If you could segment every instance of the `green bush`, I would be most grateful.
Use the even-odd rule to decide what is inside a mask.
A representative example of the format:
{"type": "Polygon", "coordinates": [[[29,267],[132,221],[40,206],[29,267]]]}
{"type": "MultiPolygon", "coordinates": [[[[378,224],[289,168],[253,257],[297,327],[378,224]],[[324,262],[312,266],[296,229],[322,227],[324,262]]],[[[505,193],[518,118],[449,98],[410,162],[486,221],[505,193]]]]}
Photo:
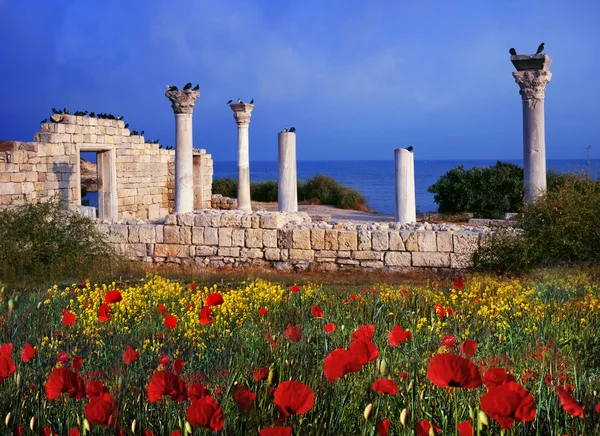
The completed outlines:
{"type": "Polygon", "coordinates": [[[62,210],[58,202],[46,202],[21,206],[0,210],[0,280],[6,283],[25,286],[36,283],[84,278],[99,277],[104,273],[109,274],[114,259],[112,251],[90,218],[82,216],[77,212],[62,210]]]}
{"type": "Polygon", "coordinates": [[[251,183],[250,189],[251,193],[251,199],[255,201],[266,202],[277,202],[278,196],[278,183],[275,181],[264,181],[266,182],[251,183]]]}
{"type": "Polygon", "coordinates": [[[219,194],[225,197],[233,198],[237,198],[238,180],[231,178],[226,178],[222,179],[215,179],[212,184],[212,194],[219,194]]]}
{"type": "Polygon", "coordinates": [[[498,161],[496,165],[486,168],[474,167],[466,171],[463,165],[451,169],[438,179],[435,184],[429,187],[427,191],[434,194],[434,201],[439,205],[438,212],[452,214],[468,212],[474,213],[475,217],[494,218],[502,218],[506,212],[517,212],[522,210],[524,186],[523,177],[523,170],[517,165],[498,161]]]}
{"type": "Polygon", "coordinates": [[[515,235],[507,232],[499,234],[494,238],[492,243],[479,250],[474,257],[475,268],[505,271],[517,271],[533,268],[560,265],[585,264],[600,265],[600,183],[586,175],[567,174],[561,176],[554,189],[548,191],[545,195],[526,207],[523,220],[523,235],[515,235]]]}

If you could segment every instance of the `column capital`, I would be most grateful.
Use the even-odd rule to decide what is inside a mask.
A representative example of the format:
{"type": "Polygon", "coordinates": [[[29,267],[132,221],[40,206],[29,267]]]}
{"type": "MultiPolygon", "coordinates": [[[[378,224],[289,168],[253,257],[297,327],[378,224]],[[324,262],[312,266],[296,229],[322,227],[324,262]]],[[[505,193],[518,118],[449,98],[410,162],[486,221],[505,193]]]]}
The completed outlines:
{"type": "Polygon", "coordinates": [[[251,114],[255,104],[239,103],[230,104],[231,110],[232,108],[234,118],[239,126],[248,126],[250,122],[251,114]]]}
{"type": "Polygon", "coordinates": [[[547,83],[551,81],[552,74],[550,71],[544,70],[527,70],[514,72],[512,74],[520,88],[520,94],[523,101],[534,100],[543,100],[547,83]]]}
{"type": "Polygon", "coordinates": [[[166,90],[165,96],[170,100],[175,114],[192,114],[195,106],[195,100],[200,97],[199,91],[187,90],[188,91],[178,90],[166,90]]]}

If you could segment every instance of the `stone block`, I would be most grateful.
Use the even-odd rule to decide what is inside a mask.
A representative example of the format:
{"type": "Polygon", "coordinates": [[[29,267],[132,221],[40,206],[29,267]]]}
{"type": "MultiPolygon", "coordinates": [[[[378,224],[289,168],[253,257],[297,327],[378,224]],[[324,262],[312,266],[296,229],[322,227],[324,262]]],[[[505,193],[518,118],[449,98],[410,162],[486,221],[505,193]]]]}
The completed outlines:
{"type": "Polygon", "coordinates": [[[324,249],[327,250],[338,250],[339,246],[338,241],[338,231],[336,230],[325,230],[324,239],[324,249]]]}
{"type": "Polygon", "coordinates": [[[204,228],[202,227],[192,227],[192,244],[195,245],[203,245],[204,243],[204,228]]]}
{"type": "Polygon", "coordinates": [[[437,250],[441,252],[453,252],[453,233],[449,231],[437,231],[437,250]]]}
{"type": "Polygon", "coordinates": [[[413,252],[412,255],[412,265],[416,267],[450,267],[450,253],[432,252],[413,252]]]}
{"type": "Polygon", "coordinates": [[[195,255],[198,256],[202,257],[213,256],[217,254],[218,248],[215,246],[209,246],[203,245],[201,246],[197,246],[195,251],[195,255]]]}
{"type": "Polygon", "coordinates": [[[173,226],[177,225],[177,216],[174,214],[170,214],[166,216],[164,220],[164,225],[167,226],[173,226]]]}
{"type": "Polygon", "coordinates": [[[292,230],[286,229],[278,229],[277,232],[277,247],[281,249],[291,249],[292,247],[292,240],[293,242],[292,234],[292,230]]]}
{"type": "Polygon", "coordinates": [[[221,227],[229,227],[234,228],[241,227],[241,215],[237,214],[229,213],[227,214],[223,214],[221,217],[221,224],[220,222],[221,227]]]}
{"type": "Polygon", "coordinates": [[[339,250],[343,250],[348,251],[353,250],[357,250],[358,246],[358,236],[356,231],[340,231],[338,234],[338,242],[339,250]]]}
{"type": "Polygon", "coordinates": [[[177,222],[179,226],[190,226],[190,227],[194,225],[194,221],[195,217],[194,214],[190,213],[187,213],[183,214],[178,214],[177,217],[177,222]]]}
{"type": "Polygon", "coordinates": [[[160,204],[150,204],[148,207],[148,219],[151,220],[156,220],[160,218],[161,218],[160,213],[160,204]]]}
{"type": "Polygon", "coordinates": [[[376,251],[385,251],[389,249],[389,231],[374,231],[372,234],[372,249],[376,251]]]}
{"type": "Polygon", "coordinates": [[[262,233],[263,229],[254,229],[246,229],[245,242],[245,246],[249,248],[263,248],[262,233]]]}
{"type": "Polygon", "coordinates": [[[277,247],[277,230],[273,229],[264,229],[263,232],[263,243],[264,247],[275,248],[277,247]]]}
{"type": "Polygon", "coordinates": [[[139,242],[144,243],[156,243],[156,235],[155,226],[149,225],[141,225],[143,226],[139,226],[139,242]]]}
{"type": "Polygon", "coordinates": [[[189,256],[189,248],[187,245],[179,244],[155,244],[155,256],[160,257],[169,257],[184,258],[189,256]]]}
{"type": "Polygon", "coordinates": [[[231,257],[239,257],[240,253],[240,248],[238,247],[219,247],[218,250],[218,256],[231,257]]]}
{"type": "Polygon", "coordinates": [[[464,269],[469,268],[472,264],[472,254],[464,254],[450,253],[451,268],[456,269],[464,269]]]}
{"type": "Polygon", "coordinates": [[[342,250],[340,250],[336,252],[337,254],[337,258],[351,258],[352,252],[353,251],[342,250]]]}
{"type": "Polygon", "coordinates": [[[384,259],[385,265],[391,267],[411,267],[411,259],[412,257],[410,252],[386,252],[384,259]]]}
{"type": "Polygon", "coordinates": [[[297,249],[303,249],[307,250],[311,248],[310,235],[310,230],[294,229],[292,232],[292,248],[297,249]]]}
{"type": "Polygon", "coordinates": [[[324,239],[325,231],[321,229],[312,229],[311,232],[311,248],[315,250],[322,250],[324,247],[324,239]]]}
{"type": "Polygon", "coordinates": [[[242,249],[240,255],[242,258],[255,259],[261,259],[264,257],[264,253],[261,249],[257,248],[245,248],[247,249],[242,249]]]}
{"type": "Polygon", "coordinates": [[[230,228],[224,228],[222,227],[218,229],[219,237],[219,247],[231,247],[232,245],[232,229],[230,228]]]}
{"type": "Polygon", "coordinates": [[[298,249],[291,249],[289,255],[289,259],[292,260],[314,260],[315,254],[316,253],[312,250],[298,249]]]}
{"type": "Polygon", "coordinates": [[[379,261],[383,260],[383,252],[371,251],[355,251],[351,254],[353,258],[359,260],[368,260],[379,261]]]}
{"type": "Polygon", "coordinates": [[[124,244],[124,250],[123,254],[126,256],[129,256],[141,258],[145,257],[147,254],[147,249],[146,244],[142,243],[130,243],[128,244],[124,244]]]}
{"type": "Polygon", "coordinates": [[[115,225],[110,225],[109,236],[109,241],[112,243],[126,243],[128,240],[128,226],[124,225],[115,225]]]}
{"type": "Polygon", "coordinates": [[[156,237],[156,243],[163,243],[164,241],[164,226],[162,225],[157,225],[155,229],[156,237]]]}
{"type": "Polygon", "coordinates": [[[360,265],[360,261],[351,259],[339,259],[339,257],[336,261],[337,264],[347,266],[358,266],[360,265]]]}
{"type": "Polygon", "coordinates": [[[419,251],[424,252],[433,252],[437,251],[437,247],[436,236],[435,232],[431,231],[423,231],[421,232],[417,232],[417,240],[419,251]]]}
{"type": "Polygon", "coordinates": [[[166,244],[179,244],[180,242],[180,227],[172,225],[166,225],[164,228],[164,237],[163,242],[166,244]]]}
{"type": "Polygon", "coordinates": [[[194,221],[195,226],[200,227],[210,227],[211,225],[211,215],[205,214],[197,214],[195,217],[195,223],[194,221]]]}
{"type": "Polygon", "coordinates": [[[205,227],[204,230],[204,244],[210,246],[214,246],[218,245],[218,229],[213,227],[205,227]]]}
{"type": "Polygon", "coordinates": [[[384,267],[384,263],[381,261],[370,261],[366,260],[368,261],[361,261],[360,264],[361,268],[374,269],[380,269],[384,267]]]}
{"type": "Polygon", "coordinates": [[[244,228],[251,228],[252,226],[252,217],[249,215],[242,215],[241,218],[241,227],[244,228]]]}
{"type": "Polygon", "coordinates": [[[372,247],[371,246],[372,241],[371,236],[371,231],[364,230],[360,230],[359,232],[358,230],[358,247],[357,245],[358,250],[365,251],[370,251],[372,247]]]}
{"type": "Polygon", "coordinates": [[[405,251],[405,247],[404,243],[400,234],[400,232],[394,231],[393,231],[389,233],[390,242],[389,240],[390,250],[395,251],[405,251]]]}
{"type": "Polygon", "coordinates": [[[282,214],[278,213],[268,213],[260,216],[260,227],[264,229],[277,229],[283,226],[284,220],[282,214]]]}
{"type": "Polygon", "coordinates": [[[139,226],[135,225],[131,225],[129,226],[128,227],[128,241],[131,243],[138,243],[140,242],[139,237],[139,226]]]}
{"type": "Polygon", "coordinates": [[[479,245],[479,233],[469,232],[463,232],[459,233],[454,233],[453,238],[454,252],[460,254],[470,254],[477,250],[479,245]]]}
{"type": "Polygon", "coordinates": [[[337,251],[329,250],[319,250],[315,252],[315,258],[320,259],[333,259],[337,258],[337,251]]]}
{"type": "Polygon", "coordinates": [[[192,227],[184,226],[186,227],[180,227],[180,234],[179,236],[181,245],[182,244],[186,244],[190,245],[192,242],[192,227]]]}
{"type": "Polygon", "coordinates": [[[267,248],[264,250],[265,254],[265,259],[271,261],[277,261],[281,260],[281,254],[279,249],[277,248],[267,248]]]}
{"type": "Polygon", "coordinates": [[[404,243],[404,244],[406,251],[414,252],[418,251],[417,233],[418,232],[409,230],[407,231],[401,231],[400,234],[404,243]]]}
{"type": "MultiPolygon", "coordinates": [[[[240,228],[235,228],[233,229],[232,230],[232,234],[231,238],[233,247],[244,247],[245,231],[244,229],[240,228]]],[[[264,234],[263,237],[264,239],[264,234]]]]}

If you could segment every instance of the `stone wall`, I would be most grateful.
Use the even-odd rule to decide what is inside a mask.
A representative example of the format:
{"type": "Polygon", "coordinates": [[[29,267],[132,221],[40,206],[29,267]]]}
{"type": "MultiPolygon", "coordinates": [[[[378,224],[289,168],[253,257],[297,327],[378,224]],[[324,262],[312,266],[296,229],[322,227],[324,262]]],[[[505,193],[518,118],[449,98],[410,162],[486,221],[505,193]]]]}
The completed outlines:
{"type": "Polygon", "coordinates": [[[225,197],[220,194],[215,194],[211,196],[211,208],[217,210],[233,210],[237,209],[237,199],[233,198],[225,197]]]}
{"type": "Polygon", "coordinates": [[[391,224],[331,224],[312,221],[306,213],[291,214],[272,212],[245,213],[237,211],[198,211],[186,214],[169,215],[163,220],[156,222],[141,220],[98,221],[98,225],[119,254],[131,260],[153,263],[175,263],[192,262],[199,266],[233,266],[263,265],[282,269],[335,271],[356,268],[366,269],[404,271],[415,269],[462,269],[470,264],[472,254],[491,232],[489,228],[452,225],[419,223],[410,225],[391,224]]]}

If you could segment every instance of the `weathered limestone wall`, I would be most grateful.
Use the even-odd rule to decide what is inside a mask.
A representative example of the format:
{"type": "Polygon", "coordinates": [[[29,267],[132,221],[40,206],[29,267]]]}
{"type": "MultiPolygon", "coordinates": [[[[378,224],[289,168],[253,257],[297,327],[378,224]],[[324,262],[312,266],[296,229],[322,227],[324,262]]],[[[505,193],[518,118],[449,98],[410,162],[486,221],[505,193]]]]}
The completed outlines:
{"type": "Polygon", "coordinates": [[[237,199],[233,198],[225,197],[220,194],[213,194],[211,197],[211,209],[220,210],[232,210],[237,209],[237,199]]]}
{"type": "Polygon", "coordinates": [[[352,268],[407,271],[413,269],[461,269],[468,266],[473,253],[491,232],[489,228],[439,224],[341,224],[333,225],[321,222],[314,222],[304,213],[293,214],[270,212],[216,211],[212,210],[173,215],[154,223],[143,220],[98,221],[98,225],[118,253],[132,260],[154,263],[173,263],[192,262],[199,266],[233,266],[263,265],[282,269],[338,271],[352,268]]]}

